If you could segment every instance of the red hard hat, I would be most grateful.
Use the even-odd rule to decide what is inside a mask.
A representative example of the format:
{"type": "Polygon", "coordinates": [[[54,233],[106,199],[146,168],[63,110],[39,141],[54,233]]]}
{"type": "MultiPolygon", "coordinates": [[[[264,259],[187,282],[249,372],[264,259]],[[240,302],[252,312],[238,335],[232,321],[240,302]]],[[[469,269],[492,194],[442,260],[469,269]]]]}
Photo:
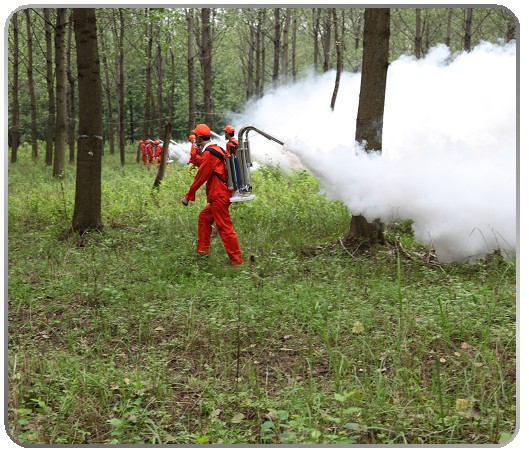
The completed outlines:
{"type": "Polygon", "coordinates": [[[139,145],[140,144],[143,143],[143,140],[139,139],[141,140],[138,140],[139,145]]]}
{"type": "Polygon", "coordinates": [[[235,132],[235,128],[231,125],[227,125],[224,129],[223,127],[223,131],[230,133],[234,133],[235,132]]]}
{"type": "Polygon", "coordinates": [[[192,141],[196,139],[196,136],[194,135],[190,135],[188,138],[189,141],[192,141]]]}
{"type": "Polygon", "coordinates": [[[144,142],[149,143],[152,141],[150,139],[145,139],[147,140],[144,142]]]}
{"type": "Polygon", "coordinates": [[[209,136],[211,132],[210,128],[205,124],[198,124],[192,132],[194,133],[198,136],[209,136]]]}
{"type": "Polygon", "coordinates": [[[158,144],[161,142],[159,140],[155,140],[154,143],[154,144],[158,144]]]}

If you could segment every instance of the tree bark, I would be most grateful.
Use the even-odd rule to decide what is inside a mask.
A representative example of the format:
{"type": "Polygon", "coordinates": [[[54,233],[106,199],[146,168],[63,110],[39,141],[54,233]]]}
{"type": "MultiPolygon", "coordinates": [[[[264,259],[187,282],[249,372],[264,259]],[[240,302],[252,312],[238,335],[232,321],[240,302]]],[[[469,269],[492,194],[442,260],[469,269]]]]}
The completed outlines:
{"type": "Polygon", "coordinates": [[[214,123],[213,101],[212,92],[212,42],[211,19],[211,8],[201,8],[201,44],[200,48],[202,73],[203,87],[204,115],[205,123],[213,127],[214,123]]]}
{"type": "Polygon", "coordinates": [[[470,53],[471,49],[472,24],[473,13],[473,9],[471,8],[467,8],[466,10],[464,32],[464,50],[470,53]]]}
{"type": "Polygon", "coordinates": [[[194,11],[191,7],[186,13],[187,27],[188,32],[187,37],[187,64],[188,86],[188,130],[190,131],[196,126],[196,100],[195,83],[194,60],[194,48],[193,44],[194,30],[194,11]]]}
{"type": "Polygon", "coordinates": [[[76,101],[75,90],[75,83],[76,79],[71,68],[71,57],[72,39],[73,25],[72,23],[73,13],[71,13],[68,23],[68,34],[66,50],[66,68],[68,85],[67,88],[67,111],[68,115],[67,124],[67,140],[69,148],[69,163],[72,164],[75,162],[75,105],[76,101]]]}
{"type": "Polygon", "coordinates": [[[279,75],[280,57],[281,28],[280,17],[280,8],[274,8],[274,27],[273,48],[274,52],[273,57],[273,61],[272,80],[274,85],[277,85],[279,75]]]}
{"type": "Polygon", "coordinates": [[[31,10],[28,8],[24,10],[26,18],[27,37],[28,55],[27,72],[29,96],[30,98],[31,126],[32,159],[35,160],[38,158],[37,126],[37,110],[36,99],[33,75],[33,36],[31,20],[31,10]]]}
{"type": "Polygon", "coordinates": [[[95,8],[74,8],[74,21],[77,56],[79,103],[79,128],[75,204],[72,224],[73,230],[82,234],[88,230],[102,229],[101,214],[101,166],[103,145],[102,98],[102,87],[100,73],[100,63],[97,44],[97,30],[95,8]]]}
{"type": "Polygon", "coordinates": [[[65,38],[66,8],[57,8],[57,14],[55,36],[55,62],[56,84],[56,105],[57,109],[55,127],[54,153],[53,166],[53,176],[56,178],[62,178],[65,164],[66,131],[67,115],[66,85],[67,81],[65,54],[65,38]]]}
{"type": "Polygon", "coordinates": [[[145,70],[146,80],[145,100],[144,109],[144,114],[142,134],[141,138],[145,140],[149,136],[150,114],[151,110],[150,108],[151,104],[152,92],[152,70],[151,66],[152,62],[152,23],[150,19],[150,13],[148,8],[146,14],[148,23],[147,28],[147,53],[146,57],[147,61],[145,70]]]}
{"type": "MultiPolygon", "coordinates": [[[[366,8],[365,12],[363,52],[361,82],[355,140],[364,144],[367,152],[382,152],[382,136],[386,83],[389,54],[390,20],[390,8],[366,8]]],[[[349,245],[358,248],[369,248],[374,245],[384,243],[383,227],[381,221],[368,222],[362,215],[352,215],[350,226],[346,241],[349,245]]]]}
{"type": "Polygon", "coordinates": [[[47,119],[46,142],[46,149],[45,162],[47,166],[52,166],[53,162],[54,139],[55,131],[55,89],[53,77],[53,54],[52,31],[52,25],[50,15],[50,9],[44,7],[44,12],[46,51],[46,77],[48,96],[48,112],[47,119]]]}
{"type": "Polygon", "coordinates": [[[161,183],[164,176],[165,171],[167,162],[168,150],[172,134],[172,127],[171,123],[167,123],[165,128],[164,141],[162,150],[162,154],[160,163],[158,167],[157,174],[153,186],[154,189],[158,188],[161,183]]]}
{"type": "Polygon", "coordinates": [[[337,64],[336,73],[335,84],[331,101],[331,110],[334,110],[338,92],[340,83],[341,74],[343,66],[343,38],[344,32],[342,26],[342,32],[340,32],[336,8],[333,8],[332,11],[334,28],[335,30],[335,42],[337,58],[337,64]]]}
{"type": "Polygon", "coordinates": [[[14,12],[12,17],[13,31],[13,79],[10,105],[11,103],[11,162],[13,163],[17,162],[17,155],[19,144],[19,114],[20,116],[19,107],[19,64],[20,57],[19,42],[19,34],[18,13],[14,12]]]}
{"type": "Polygon", "coordinates": [[[283,26],[282,34],[281,55],[281,69],[282,83],[286,83],[288,74],[288,52],[289,36],[289,32],[291,16],[291,8],[285,8],[285,18],[283,26]]]}

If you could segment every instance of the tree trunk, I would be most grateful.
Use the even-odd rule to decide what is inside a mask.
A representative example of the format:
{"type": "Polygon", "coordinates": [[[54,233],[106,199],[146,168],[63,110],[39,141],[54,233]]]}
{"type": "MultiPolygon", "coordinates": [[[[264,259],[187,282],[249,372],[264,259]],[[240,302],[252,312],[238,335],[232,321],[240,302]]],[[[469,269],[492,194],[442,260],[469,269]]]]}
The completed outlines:
{"type": "Polygon", "coordinates": [[[415,12],[415,27],[414,50],[414,54],[417,59],[421,58],[422,39],[421,26],[421,9],[416,7],[415,12]]]}
{"type": "Polygon", "coordinates": [[[323,39],[323,72],[326,72],[330,70],[330,59],[331,41],[331,37],[332,19],[331,18],[332,12],[330,8],[325,9],[325,10],[322,41],[323,39]]]}
{"type": "Polygon", "coordinates": [[[296,67],[297,53],[297,10],[292,8],[292,18],[293,22],[292,33],[292,51],[291,55],[292,65],[291,63],[292,71],[292,76],[294,83],[297,79],[297,65],[296,67]]]}
{"type": "Polygon", "coordinates": [[[63,176],[65,161],[66,133],[67,113],[66,86],[67,82],[65,54],[65,39],[66,9],[58,7],[55,34],[55,62],[56,84],[56,103],[57,111],[56,115],[54,147],[53,174],[54,178],[59,178],[63,176]]]}
{"type": "Polygon", "coordinates": [[[278,80],[279,74],[280,52],[281,31],[280,14],[280,8],[274,8],[274,28],[273,47],[274,53],[273,57],[273,61],[272,80],[274,85],[276,85],[278,80]]]}
{"type": "Polygon", "coordinates": [[[516,35],[517,27],[515,17],[510,13],[506,13],[510,15],[507,26],[507,30],[505,39],[507,43],[511,41],[516,39],[516,35]]]}
{"type": "Polygon", "coordinates": [[[160,163],[158,167],[157,174],[152,188],[158,188],[161,183],[164,176],[165,171],[167,162],[168,150],[172,134],[172,128],[171,123],[167,123],[165,127],[164,141],[162,150],[162,154],[160,163]]]}
{"type": "Polygon", "coordinates": [[[73,26],[72,22],[73,12],[70,16],[68,26],[68,35],[66,51],[66,66],[68,86],[67,89],[67,110],[68,114],[67,125],[67,140],[69,147],[69,163],[72,164],[75,162],[75,100],[75,79],[71,66],[71,58],[72,38],[73,26]]]}
{"type": "Polygon", "coordinates": [[[258,97],[262,97],[264,92],[265,68],[265,41],[264,24],[266,17],[266,9],[260,8],[258,15],[257,31],[256,46],[256,80],[255,82],[256,86],[255,93],[258,97]]]}
{"type": "Polygon", "coordinates": [[[319,42],[320,21],[321,13],[321,8],[312,8],[313,36],[313,58],[314,72],[316,73],[318,69],[318,64],[319,42]]]}
{"type": "Polygon", "coordinates": [[[473,9],[471,8],[467,8],[466,11],[465,21],[464,34],[464,50],[468,52],[472,51],[471,50],[471,45],[472,25],[473,9]]]}
{"type": "Polygon", "coordinates": [[[451,39],[452,29],[451,31],[452,21],[453,10],[452,8],[448,8],[447,13],[447,23],[445,43],[448,48],[450,48],[451,43],[451,39]]]}
{"type": "Polygon", "coordinates": [[[151,67],[152,61],[152,23],[150,19],[150,13],[148,8],[146,13],[148,22],[147,29],[147,53],[146,57],[147,61],[145,70],[146,80],[145,99],[144,110],[144,114],[142,134],[141,138],[145,140],[145,139],[149,137],[150,113],[151,100],[152,96],[152,71],[151,67]]]}
{"type": "MultiPolygon", "coordinates": [[[[382,151],[382,136],[386,83],[389,55],[390,19],[390,8],[366,8],[365,14],[363,52],[361,82],[355,140],[365,144],[366,151],[382,151]]],[[[383,227],[381,221],[368,222],[362,215],[353,215],[346,241],[351,246],[358,248],[368,248],[376,244],[384,244],[383,227]]]]}
{"type": "Polygon", "coordinates": [[[120,154],[120,162],[123,167],[125,164],[125,84],[124,67],[125,69],[124,60],[124,39],[125,25],[123,8],[119,8],[119,36],[117,40],[118,48],[118,57],[117,55],[118,62],[117,66],[118,76],[118,96],[117,100],[118,104],[118,139],[120,154]]]}
{"type": "Polygon", "coordinates": [[[291,8],[285,8],[285,17],[282,34],[281,57],[281,70],[282,82],[284,85],[287,81],[288,71],[288,51],[289,35],[289,31],[291,16],[291,8]]]}
{"type": "Polygon", "coordinates": [[[19,51],[19,34],[18,13],[14,12],[12,17],[13,31],[13,79],[11,98],[10,102],[11,106],[11,162],[14,163],[17,161],[17,155],[19,144],[19,95],[19,58],[20,60],[19,51]]]}
{"type": "Polygon", "coordinates": [[[110,81],[110,73],[107,56],[108,50],[106,44],[105,34],[101,33],[101,45],[102,49],[101,62],[103,66],[103,70],[105,81],[104,90],[106,101],[106,107],[107,115],[106,128],[108,139],[110,155],[114,155],[115,151],[114,122],[112,104],[112,89],[110,81]]]}
{"type": "Polygon", "coordinates": [[[214,123],[212,88],[212,43],[211,20],[211,8],[201,8],[201,44],[200,48],[203,86],[204,113],[205,123],[213,127],[214,123]]]}
{"type": "Polygon", "coordinates": [[[101,215],[101,166],[103,145],[102,136],[103,132],[102,111],[102,91],[98,50],[97,43],[97,30],[95,8],[75,8],[73,13],[77,54],[79,101],[79,128],[75,204],[72,225],[73,229],[81,234],[87,231],[102,228],[101,215]]]}
{"type": "Polygon", "coordinates": [[[45,35],[46,47],[46,77],[48,96],[48,111],[46,137],[46,149],[45,162],[47,166],[51,166],[53,162],[53,153],[55,129],[55,90],[53,76],[53,55],[52,32],[52,25],[50,15],[50,9],[44,8],[45,35]]]}
{"type": "Polygon", "coordinates": [[[164,131],[163,96],[163,84],[162,61],[162,53],[161,49],[160,38],[158,34],[157,45],[156,67],[157,73],[157,101],[158,123],[158,132],[157,136],[162,138],[164,131]]]}
{"type": "Polygon", "coordinates": [[[341,34],[339,25],[336,8],[333,8],[332,11],[334,28],[335,30],[335,42],[337,58],[337,64],[336,73],[335,84],[331,101],[331,110],[334,110],[340,83],[341,74],[343,66],[343,38],[344,34],[343,25],[343,19],[342,22],[342,30],[341,34]]]}
{"type": "Polygon", "coordinates": [[[36,160],[38,156],[37,127],[37,109],[35,92],[33,74],[33,33],[32,31],[30,9],[27,7],[24,11],[26,16],[27,35],[28,55],[27,72],[28,82],[28,86],[30,101],[31,123],[31,133],[32,155],[32,159],[36,160]]]}
{"type": "Polygon", "coordinates": [[[194,48],[193,44],[194,28],[194,10],[191,8],[187,10],[186,20],[187,18],[187,28],[188,32],[187,37],[187,64],[188,86],[188,108],[189,112],[188,117],[188,130],[190,131],[196,126],[196,100],[195,83],[194,60],[194,48]]]}

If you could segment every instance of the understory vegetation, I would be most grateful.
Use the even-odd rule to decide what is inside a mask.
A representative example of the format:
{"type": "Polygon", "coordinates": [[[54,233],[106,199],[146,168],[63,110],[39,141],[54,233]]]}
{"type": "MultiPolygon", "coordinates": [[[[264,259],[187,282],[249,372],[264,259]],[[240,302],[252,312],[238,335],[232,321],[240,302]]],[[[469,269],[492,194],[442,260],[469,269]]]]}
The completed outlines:
{"type": "Polygon", "coordinates": [[[252,172],[255,201],[231,205],[231,213],[246,263],[232,268],[218,236],[214,234],[209,259],[195,255],[197,215],[206,203],[203,188],[187,209],[179,202],[193,179],[183,164],[170,163],[160,188],[152,191],[156,171],[134,163],[119,166],[119,156],[104,156],[102,184],[104,230],[79,236],[70,232],[75,186],[74,167],[69,166],[62,180],[52,179],[50,169],[33,162],[21,150],[19,161],[8,168],[8,419],[10,436],[20,444],[496,444],[508,441],[516,431],[516,264],[495,253],[474,263],[439,264],[427,246],[415,243],[410,221],[386,225],[389,244],[361,255],[346,249],[340,239],[347,231],[351,215],[340,202],[328,200],[320,191],[316,180],[306,172],[286,172],[267,164],[252,172]]]}

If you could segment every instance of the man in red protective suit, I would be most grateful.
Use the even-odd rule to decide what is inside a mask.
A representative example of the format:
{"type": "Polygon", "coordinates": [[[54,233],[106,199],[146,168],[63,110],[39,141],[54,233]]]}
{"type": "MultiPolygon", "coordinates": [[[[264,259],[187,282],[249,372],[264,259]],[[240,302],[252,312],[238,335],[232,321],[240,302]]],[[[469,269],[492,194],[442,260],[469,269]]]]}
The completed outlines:
{"type": "Polygon", "coordinates": [[[226,151],[231,155],[235,155],[239,144],[238,139],[234,138],[235,132],[235,128],[231,125],[227,125],[223,130],[225,133],[225,138],[228,142],[226,144],[226,151]]]}
{"type": "Polygon", "coordinates": [[[161,157],[163,149],[163,143],[159,140],[155,140],[154,143],[153,152],[154,160],[155,164],[159,164],[161,161],[161,157]]]}
{"type": "Polygon", "coordinates": [[[138,141],[142,158],[143,164],[146,165],[147,165],[147,158],[146,154],[145,145],[144,141],[140,139],[139,141],[138,141]]]}
{"type": "Polygon", "coordinates": [[[188,139],[191,144],[190,157],[188,164],[191,164],[197,167],[199,167],[202,160],[201,152],[200,148],[196,145],[196,136],[194,135],[190,135],[188,139]]]}
{"type": "Polygon", "coordinates": [[[151,140],[149,139],[148,138],[145,142],[146,146],[145,144],[146,157],[149,165],[153,162],[153,155],[154,157],[153,150],[153,144],[151,140]]]}
{"type": "Polygon", "coordinates": [[[243,262],[237,236],[234,230],[229,211],[230,199],[231,194],[226,185],[227,173],[226,167],[222,157],[227,155],[218,145],[212,143],[210,137],[210,128],[205,124],[198,124],[192,132],[196,135],[197,145],[202,153],[202,160],[191,187],[181,201],[185,207],[190,201],[194,201],[196,191],[206,182],[206,195],[208,204],[200,213],[198,219],[198,235],[197,252],[206,256],[209,252],[213,222],[215,223],[219,235],[230,259],[232,265],[242,264],[243,262]]]}

